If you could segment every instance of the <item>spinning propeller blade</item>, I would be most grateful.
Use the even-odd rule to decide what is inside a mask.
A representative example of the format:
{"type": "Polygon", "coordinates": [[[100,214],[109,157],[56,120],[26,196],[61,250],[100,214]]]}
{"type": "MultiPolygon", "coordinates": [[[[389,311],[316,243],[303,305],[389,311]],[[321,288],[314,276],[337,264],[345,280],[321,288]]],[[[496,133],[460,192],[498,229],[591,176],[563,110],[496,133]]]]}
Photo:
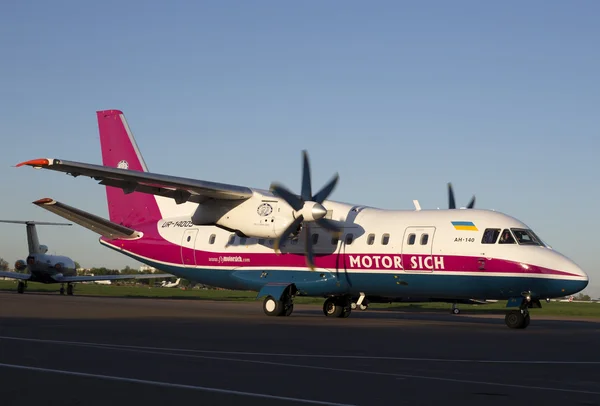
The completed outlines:
{"type": "Polygon", "coordinates": [[[313,195],[309,160],[307,152],[302,150],[303,160],[301,192],[300,196],[293,193],[284,186],[277,183],[272,183],[270,189],[273,193],[281,198],[289,204],[294,210],[295,219],[280,236],[275,240],[274,247],[275,251],[279,253],[279,248],[284,240],[288,238],[290,234],[297,232],[301,228],[305,232],[304,245],[305,256],[307,265],[311,270],[315,270],[314,257],[311,228],[310,223],[314,222],[323,228],[337,235],[343,230],[334,222],[325,218],[327,210],[321,205],[333,191],[339,179],[337,172],[332,179],[317,193],[313,195]]]}

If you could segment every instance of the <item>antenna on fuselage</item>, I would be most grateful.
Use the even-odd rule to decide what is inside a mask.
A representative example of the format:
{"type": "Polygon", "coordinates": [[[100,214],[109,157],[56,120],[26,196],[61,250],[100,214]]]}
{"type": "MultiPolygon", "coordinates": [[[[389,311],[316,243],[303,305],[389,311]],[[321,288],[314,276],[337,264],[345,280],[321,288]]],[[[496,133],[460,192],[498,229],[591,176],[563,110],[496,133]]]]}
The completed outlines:
{"type": "Polygon", "coordinates": [[[413,200],[413,205],[414,203],[415,209],[416,211],[420,211],[421,209],[421,207],[418,200],[413,200]]]}

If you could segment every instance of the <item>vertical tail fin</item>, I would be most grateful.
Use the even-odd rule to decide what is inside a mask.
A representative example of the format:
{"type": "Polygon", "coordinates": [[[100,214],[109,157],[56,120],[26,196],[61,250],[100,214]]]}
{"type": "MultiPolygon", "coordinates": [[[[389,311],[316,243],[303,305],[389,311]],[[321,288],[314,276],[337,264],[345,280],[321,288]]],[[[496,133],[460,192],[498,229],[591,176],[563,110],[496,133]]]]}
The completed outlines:
{"type": "MultiPolygon", "coordinates": [[[[132,133],[122,112],[118,110],[104,110],[97,113],[103,164],[105,166],[144,172],[148,170],[132,133]]],[[[127,194],[120,188],[106,186],[106,191],[109,215],[110,221],[126,226],[132,226],[146,222],[161,219],[161,214],[155,196],[143,193],[135,192],[127,194]]]]}

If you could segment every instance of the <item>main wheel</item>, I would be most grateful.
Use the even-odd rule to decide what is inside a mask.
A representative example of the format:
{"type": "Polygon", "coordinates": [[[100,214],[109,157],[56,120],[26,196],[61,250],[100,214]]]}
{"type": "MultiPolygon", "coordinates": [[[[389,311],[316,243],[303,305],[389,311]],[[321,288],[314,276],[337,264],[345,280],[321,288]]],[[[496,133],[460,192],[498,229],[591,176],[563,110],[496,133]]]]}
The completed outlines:
{"type": "Polygon", "coordinates": [[[24,293],[25,288],[25,284],[23,282],[19,282],[18,285],[17,292],[21,294],[24,293]]]}
{"type": "Polygon", "coordinates": [[[282,302],[277,300],[271,296],[269,296],[264,299],[263,304],[263,310],[266,315],[271,316],[278,316],[282,315],[285,310],[284,306],[282,302]]]}
{"type": "Polygon", "coordinates": [[[452,311],[453,314],[458,314],[460,313],[460,309],[458,308],[453,308],[452,311]]]}
{"type": "Polygon", "coordinates": [[[64,295],[65,294],[65,290],[64,287],[61,287],[59,291],[60,295],[64,295]]]}
{"type": "Polygon", "coordinates": [[[74,291],[74,289],[73,285],[68,285],[67,288],[67,294],[69,295],[73,295],[74,291]]]}
{"type": "MultiPolygon", "coordinates": [[[[514,311],[514,310],[508,312],[505,317],[505,321],[506,325],[510,328],[516,328],[514,329],[523,328],[523,325],[524,327],[526,317],[519,311],[514,311]]],[[[530,315],[527,315],[527,319],[528,317],[530,315]]]]}
{"type": "Polygon", "coordinates": [[[293,304],[289,304],[286,308],[284,312],[285,317],[286,316],[290,316],[292,314],[294,307],[294,305],[293,304]]]}
{"type": "Polygon", "coordinates": [[[336,299],[338,298],[328,298],[325,302],[323,306],[323,311],[326,316],[331,317],[340,317],[342,314],[344,310],[344,306],[336,299]]]}

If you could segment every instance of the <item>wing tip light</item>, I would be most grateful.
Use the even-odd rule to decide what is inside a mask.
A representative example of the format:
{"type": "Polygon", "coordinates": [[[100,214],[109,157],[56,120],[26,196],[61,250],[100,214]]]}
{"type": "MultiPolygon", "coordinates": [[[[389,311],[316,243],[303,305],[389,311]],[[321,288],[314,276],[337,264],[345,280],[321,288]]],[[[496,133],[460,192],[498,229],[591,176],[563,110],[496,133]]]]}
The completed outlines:
{"type": "Polygon", "coordinates": [[[40,205],[51,204],[55,203],[54,199],[50,198],[43,198],[38,200],[37,200],[33,202],[33,204],[40,205]]]}
{"type": "Polygon", "coordinates": [[[50,159],[45,158],[41,158],[39,159],[34,159],[22,162],[17,164],[16,167],[20,167],[26,165],[31,166],[35,168],[40,168],[44,166],[49,166],[50,164],[50,159]]]}

